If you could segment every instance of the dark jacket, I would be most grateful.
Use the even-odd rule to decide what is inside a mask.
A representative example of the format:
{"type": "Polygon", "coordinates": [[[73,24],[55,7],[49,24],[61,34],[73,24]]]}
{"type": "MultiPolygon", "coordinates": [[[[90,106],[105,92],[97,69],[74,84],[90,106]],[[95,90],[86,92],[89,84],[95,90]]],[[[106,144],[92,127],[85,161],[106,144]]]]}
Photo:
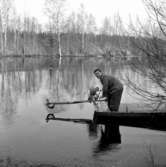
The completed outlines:
{"type": "Polygon", "coordinates": [[[101,79],[100,80],[103,86],[103,96],[106,97],[115,92],[118,90],[119,90],[123,89],[123,85],[119,80],[112,76],[103,75],[101,79]]]}

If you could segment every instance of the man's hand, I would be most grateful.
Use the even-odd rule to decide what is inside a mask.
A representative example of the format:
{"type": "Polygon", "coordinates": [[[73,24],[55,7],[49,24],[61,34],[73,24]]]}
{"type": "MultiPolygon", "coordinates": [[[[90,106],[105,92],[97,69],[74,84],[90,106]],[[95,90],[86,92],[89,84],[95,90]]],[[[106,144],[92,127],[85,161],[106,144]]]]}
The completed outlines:
{"type": "Polygon", "coordinates": [[[102,97],[98,100],[103,101],[107,101],[107,98],[106,97],[102,97]]]}

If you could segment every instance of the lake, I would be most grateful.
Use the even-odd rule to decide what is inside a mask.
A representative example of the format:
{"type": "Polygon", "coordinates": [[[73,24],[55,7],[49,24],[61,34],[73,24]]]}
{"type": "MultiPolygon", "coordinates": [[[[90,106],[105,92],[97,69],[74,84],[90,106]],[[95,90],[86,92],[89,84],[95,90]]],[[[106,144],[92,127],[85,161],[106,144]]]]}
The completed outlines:
{"type": "MultiPolygon", "coordinates": [[[[93,86],[102,86],[93,74],[93,70],[97,67],[101,68],[106,73],[117,77],[125,84],[125,80],[126,75],[130,76],[134,82],[138,83],[146,89],[158,90],[148,79],[141,76],[137,73],[131,70],[127,65],[115,64],[99,59],[87,59],[83,60],[62,62],[61,67],[57,68],[57,66],[51,65],[51,70],[48,69],[48,66],[40,66],[35,64],[33,67],[13,68],[9,70],[1,70],[0,79],[0,137],[0,164],[6,163],[10,164],[17,163],[21,166],[27,166],[31,164],[47,164],[61,166],[115,166],[131,167],[136,166],[162,166],[166,165],[166,132],[139,128],[120,126],[121,143],[106,143],[101,139],[103,126],[98,126],[93,132],[93,127],[87,124],[69,121],[52,121],[46,122],[46,117],[49,112],[54,112],[57,118],[88,119],[92,119],[95,108],[92,104],[88,103],[68,105],[60,105],[51,110],[46,107],[46,97],[53,101],[64,101],[83,100],[87,99],[89,88],[93,86]]],[[[147,106],[143,104],[144,100],[136,95],[126,84],[125,86],[120,110],[125,112],[127,105],[129,110],[138,110],[147,109],[147,106]]],[[[101,109],[107,108],[105,104],[102,104],[101,109]]]]}

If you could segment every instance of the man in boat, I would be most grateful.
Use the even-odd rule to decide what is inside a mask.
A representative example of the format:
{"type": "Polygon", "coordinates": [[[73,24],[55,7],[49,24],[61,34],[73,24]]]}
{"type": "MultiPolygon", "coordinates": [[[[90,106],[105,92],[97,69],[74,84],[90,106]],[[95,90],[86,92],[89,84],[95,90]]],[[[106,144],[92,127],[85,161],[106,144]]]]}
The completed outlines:
{"type": "Polygon", "coordinates": [[[103,87],[102,92],[102,96],[107,98],[107,103],[108,107],[111,112],[117,112],[119,109],[120,104],[121,100],[121,98],[123,90],[123,84],[116,78],[112,76],[105,75],[100,69],[95,69],[94,71],[94,75],[99,79],[103,87]]]}

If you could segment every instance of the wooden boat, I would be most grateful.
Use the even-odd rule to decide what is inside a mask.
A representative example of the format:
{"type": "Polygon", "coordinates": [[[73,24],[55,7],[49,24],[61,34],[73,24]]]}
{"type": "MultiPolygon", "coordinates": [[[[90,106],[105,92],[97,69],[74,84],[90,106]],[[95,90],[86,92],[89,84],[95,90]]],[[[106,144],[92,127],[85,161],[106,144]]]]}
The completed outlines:
{"type": "Polygon", "coordinates": [[[121,125],[134,127],[138,127],[154,129],[162,130],[166,130],[166,112],[131,112],[127,113],[123,112],[95,112],[94,115],[94,121],[98,124],[111,124],[115,123],[121,125]]]}

